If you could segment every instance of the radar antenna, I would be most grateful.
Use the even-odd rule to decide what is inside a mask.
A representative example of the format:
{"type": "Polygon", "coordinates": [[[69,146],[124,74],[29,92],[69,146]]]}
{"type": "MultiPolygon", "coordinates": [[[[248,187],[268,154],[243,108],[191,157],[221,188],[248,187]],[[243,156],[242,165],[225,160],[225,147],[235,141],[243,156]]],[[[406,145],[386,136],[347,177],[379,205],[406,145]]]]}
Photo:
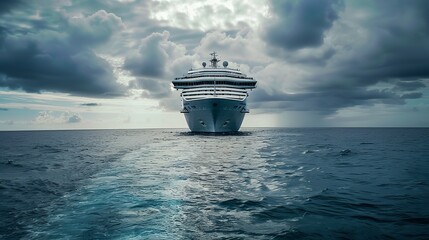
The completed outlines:
{"type": "Polygon", "coordinates": [[[219,61],[216,57],[216,53],[215,51],[212,53],[209,54],[213,56],[213,58],[209,61],[211,62],[211,66],[214,68],[217,68],[217,64],[220,60],[219,61]]]}

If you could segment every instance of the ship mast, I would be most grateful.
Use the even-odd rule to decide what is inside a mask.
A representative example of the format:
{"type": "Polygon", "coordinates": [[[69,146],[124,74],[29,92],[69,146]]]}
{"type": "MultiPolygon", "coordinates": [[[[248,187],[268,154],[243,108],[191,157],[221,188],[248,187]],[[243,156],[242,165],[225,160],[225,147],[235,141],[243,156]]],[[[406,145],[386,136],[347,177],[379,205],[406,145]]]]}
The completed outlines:
{"type": "MultiPolygon", "coordinates": [[[[210,60],[211,64],[211,67],[216,68],[217,68],[217,64],[220,60],[219,61],[216,57],[216,53],[214,50],[214,52],[209,55],[211,55],[214,57],[210,60]]],[[[216,81],[214,78],[214,92],[213,94],[215,98],[217,96],[216,91],[216,81]]]]}
{"type": "Polygon", "coordinates": [[[214,57],[210,60],[211,64],[211,67],[216,68],[217,68],[217,63],[221,60],[216,59],[216,52],[214,52],[209,55],[211,55],[214,57]]]}

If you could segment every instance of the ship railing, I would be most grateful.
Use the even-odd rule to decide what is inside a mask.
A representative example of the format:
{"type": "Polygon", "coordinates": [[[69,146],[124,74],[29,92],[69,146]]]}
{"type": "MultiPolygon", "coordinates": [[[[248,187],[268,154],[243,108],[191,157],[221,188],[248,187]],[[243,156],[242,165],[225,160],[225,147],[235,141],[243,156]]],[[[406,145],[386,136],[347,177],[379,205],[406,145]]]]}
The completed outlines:
{"type": "Polygon", "coordinates": [[[216,81],[216,83],[213,82],[215,81],[194,81],[190,82],[173,82],[174,88],[195,88],[196,86],[201,87],[215,87],[213,86],[220,87],[243,88],[256,88],[256,82],[241,82],[221,81],[216,81]]]}
{"type": "Polygon", "coordinates": [[[215,77],[219,78],[220,77],[227,77],[239,79],[253,80],[253,77],[241,76],[242,75],[224,74],[209,75],[203,74],[194,74],[196,75],[189,76],[177,77],[173,79],[178,80],[185,79],[202,78],[207,77],[211,78],[215,77]]]}
{"type": "Polygon", "coordinates": [[[215,95],[213,94],[220,95],[233,95],[242,96],[246,96],[249,94],[246,92],[239,92],[221,91],[205,91],[201,92],[186,92],[181,94],[181,96],[187,96],[204,95],[215,95]]]}
{"type": "Polygon", "coordinates": [[[246,91],[238,91],[222,89],[209,89],[211,90],[207,90],[189,91],[184,91],[181,93],[186,94],[196,94],[201,93],[199,94],[212,93],[214,92],[219,93],[223,93],[240,94],[245,94],[248,92],[246,91]]]}
{"type": "Polygon", "coordinates": [[[237,100],[242,101],[246,99],[248,97],[246,96],[240,96],[242,97],[236,96],[226,96],[222,95],[218,96],[219,95],[213,96],[214,95],[209,96],[205,95],[206,96],[199,95],[201,96],[183,96],[183,99],[188,101],[189,100],[195,100],[202,99],[213,98],[224,99],[237,100]]]}
{"type": "Polygon", "coordinates": [[[191,70],[186,73],[190,75],[193,74],[198,74],[215,73],[223,73],[230,74],[245,75],[240,70],[236,69],[229,69],[223,70],[225,69],[220,70],[216,69],[193,69],[195,70],[191,70]]]}
{"type": "Polygon", "coordinates": [[[218,93],[216,94],[195,94],[187,95],[183,95],[181,96],[186,98],[193,97],[218,97],[216,96],[223,97],[231,97],[244,98],[248,96],[247,94],[228,94],[218,93]]]}
{"type": "MultiPolygon", "coordinates": [[[[247,90],[242,88],[224,87],[222,87],[216,86],[216,91],[227,92],[248,93],[247,92],[247,90]]],[[[203,92],[214,91],[214,87],[201,87],[197,88],[193,88],[183,89],[183,93],[201,92],[203,92]]]]}

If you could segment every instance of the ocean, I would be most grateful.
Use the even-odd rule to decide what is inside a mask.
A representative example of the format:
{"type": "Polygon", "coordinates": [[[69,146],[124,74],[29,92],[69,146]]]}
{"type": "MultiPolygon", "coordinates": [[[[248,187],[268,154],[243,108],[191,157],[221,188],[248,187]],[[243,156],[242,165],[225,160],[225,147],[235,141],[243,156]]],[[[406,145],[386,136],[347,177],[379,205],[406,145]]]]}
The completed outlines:
{"type": "Polygon", "coordinates": [[[184,129],[46,131],[0,132],[0,239],[429,239],[429,128],[249,128],[235,134],[216,135],[210,134],[193,134],[184,129]]]}

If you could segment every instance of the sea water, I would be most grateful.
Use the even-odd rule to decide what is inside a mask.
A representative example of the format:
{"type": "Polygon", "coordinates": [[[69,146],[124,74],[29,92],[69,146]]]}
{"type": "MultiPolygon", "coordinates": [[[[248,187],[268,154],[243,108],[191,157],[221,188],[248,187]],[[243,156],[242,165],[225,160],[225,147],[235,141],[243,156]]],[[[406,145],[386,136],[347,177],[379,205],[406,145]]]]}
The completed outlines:
{"type": "Polygon", "coordinates": [[[0,239],[317,239],[321,238],[366,239],[429,239],[429,128],[287,128],[283,129],[244,129],[236,134],[193,134],[184,129],[126,130],[42,131],[0,132],[0,239]]]}

